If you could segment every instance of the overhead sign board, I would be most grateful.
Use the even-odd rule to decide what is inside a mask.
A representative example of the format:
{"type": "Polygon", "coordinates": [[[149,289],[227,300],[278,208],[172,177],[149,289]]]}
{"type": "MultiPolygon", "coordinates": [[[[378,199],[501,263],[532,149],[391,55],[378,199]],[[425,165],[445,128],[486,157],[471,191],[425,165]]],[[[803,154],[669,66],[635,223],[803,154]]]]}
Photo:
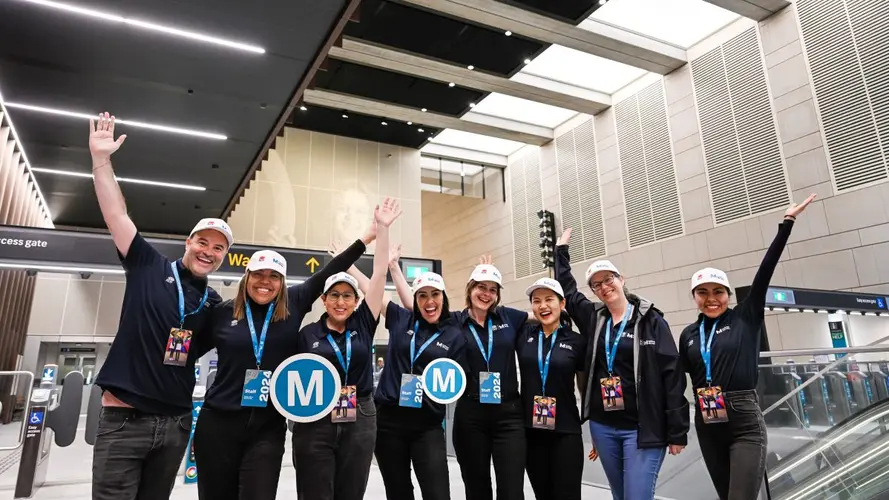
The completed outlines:
{"type": "MultiPolygon", "coordinates": [[[[816,309],[832,312],[838,311],[875,312],[889,313],[888,301],[885,296],[873,294],[797,288],[793,287],[769,287],[766,296],[766,306],[778,308],[816,309]]],[[[750,292],[750,286],[737,288],[738,300],[744,300],[750,292]]]]}
{"type": "MultiPolygon", "coordinates": [[[[120,262],[110,234],[0,225],[0,262],[56,266],[69,268],[108,269],[120,269],[120,262]]],[[[306,279],[333,259],[326,251],[279,248],[273,248],[288,260],[288,279],[306,279]]],[[[253,253],[259,250],[272,248],[235,243],[231,248],[216,274],[231,276],[242,276],[253,253]]],[[[184,239],[145,238],[161,254],[172,260],[182,257],[184,250],[184,239]]],[[[437,260],[413,258],[406,258],[401,261],[403,271],[408,267],[421,267],[441,273],[441,262],[437,260]]],[[[373,255],[364,255],[355,263],[359,270],[370,276],[373,270],[373,255]]]]}

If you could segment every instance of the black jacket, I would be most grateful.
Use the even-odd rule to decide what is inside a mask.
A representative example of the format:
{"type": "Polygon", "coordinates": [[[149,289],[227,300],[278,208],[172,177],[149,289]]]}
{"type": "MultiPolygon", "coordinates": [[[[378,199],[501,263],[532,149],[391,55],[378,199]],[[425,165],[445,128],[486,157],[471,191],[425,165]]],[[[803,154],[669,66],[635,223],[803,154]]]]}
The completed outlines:
{"type": "MultiPolygon", "coordinates": [[[[679,354],[670,329],[661,312],[648,300],[631,294],[628,298],[635,306],[633,314],[635,320],[634,337],[637,341],[634,346],[634,361],[638,417],[637,441],[640,448],[656,448],[671,445],[686,445],[689,428],[689,403],[685,397],[686,379],[679,361],[679,354]]],[[[587,363],[588,380],[582,403],[582,421],[590,418],[590,398],[599,396],[599,382],[593,379],[594,368],[592,364],[595,359],[599,336],[604,328],[609,315],[607,308],[602,303],[594,303],[577,290],[576,282],[571,272],[568,245],[557,246],[555,265],[556,276],[565,293],[566,308],[583,335],[588,336],[587,363]]]]}

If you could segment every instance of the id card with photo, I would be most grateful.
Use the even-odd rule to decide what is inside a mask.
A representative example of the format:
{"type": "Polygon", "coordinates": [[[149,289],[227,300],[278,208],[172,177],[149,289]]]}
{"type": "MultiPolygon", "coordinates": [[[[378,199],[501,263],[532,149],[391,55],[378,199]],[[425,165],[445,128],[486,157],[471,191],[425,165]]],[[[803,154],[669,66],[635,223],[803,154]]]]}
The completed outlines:
{"type": "Polygon", "coordinates": [[[483,372],[485,371],[479,373],[479,399],[481,403],[488,404],[501,404],[501,381],[499,372],[483,372]]]}
{"type": "Polygon", "coordinates": [[[189,350],[192,336],[192,331],[176,328],[172,328],[165,348],[164,359],[164,365],[185,367],[187,363],[189,350]]]}
{"type": "Polygon", "coordinates": [[[551,430],[555,430],[556,418],[556,398],[549,396],[534,396],[534,401],[532,409],[532,427],[536,429],[551,430]]]}
{"type": "Polygon", "coordinates": [[[270,390],[270,380],[272,375],[271,371],[252,369],[246,370],[244,385],[242,393],[241,407],[265,407],[268,405],[270,390]]]}
{"type": "Polygon", "coordinates": [[[423,399],[423,389],[421,380],[419,375],[407,374],[402,374],[399,402],[399,406],[414,408],[421,408],[423,399]]]}
{"type": "Polygon", "coordinates": [[[601,395],[605,411],[619,411],[625,409],[624,395],[623,394],[620,377],[608,377],[600,379],[601,395]]]}
{"type": "Polygon", "coordinates": [[[696,392],[703,421],[706,424],[728,422],[727,410],[723,394],[720,386],[711,386],[697,389],[696,392]]]}
{"type": "Polygon", "coordinates": [[[357,419],[357,389],[355,385],[342,386],[340,390],[340,395],[336,405],[331,413],[331,419],[332,423],[344,423],[355,422],[357,419]]]}

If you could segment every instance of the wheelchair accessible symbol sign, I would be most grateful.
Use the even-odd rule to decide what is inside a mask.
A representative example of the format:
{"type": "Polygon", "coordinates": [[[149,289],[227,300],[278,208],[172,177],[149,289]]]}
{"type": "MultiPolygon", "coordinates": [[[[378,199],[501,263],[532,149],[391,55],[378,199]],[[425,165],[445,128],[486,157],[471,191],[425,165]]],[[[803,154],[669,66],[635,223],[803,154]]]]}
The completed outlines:
{"type": "Polygon", "coordinates": [[[434,402],[442,404],[449,404],[457,401],[462,395],[466,388],[466,377],[463,368],[456,362],[448,358],[439,358],[426,365],[421,377],[426,395],[434,402]]]}
{"type": "Polygon", "coordinates": [[[333,410],[339,399],[341,384],[340,376],[331,362],[314,354],[303,353],[292,356],[279,365],[274,372],[271,379],[271,399],[274,406],[283,416],[297,423],[307,423],[316,421],[326,416],[333,410]]]}

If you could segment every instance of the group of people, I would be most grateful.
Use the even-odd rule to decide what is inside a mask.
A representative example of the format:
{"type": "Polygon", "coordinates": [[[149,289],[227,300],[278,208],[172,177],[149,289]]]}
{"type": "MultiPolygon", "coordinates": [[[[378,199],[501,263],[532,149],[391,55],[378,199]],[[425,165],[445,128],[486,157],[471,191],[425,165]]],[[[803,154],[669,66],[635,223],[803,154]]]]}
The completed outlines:
{"type": "Polygon", "coordinates": [[[313,422],[293,424],[292,447],[300,500],[363,499],[374,455],[390,500],[413,500],[412,469],[425,500],[450,499],[443,406],[424,395],[419,401],[401,397],[402,386],[416,379],[429,363],[446,356],[463,366],[468,384],[454,411],[453,442],[468,500],[522,499],[526,471],[537,499],[579,500],[585,455],[581,427],[588,420],[593,446],[587,458],[601,461],[615,499],[652,499],[658,473],[667,451],[674,456],[686,447],[690,413],[685,393],[687,372],[696,392],[695,426],[710,476],[721,499],[755,499],[764,476],[766,433],[755,390],[766,290],[795,220],[814,197],[789,208],[753,282],[749,296],[734,308],[728,306],[733,290],[724,272],[709,267],[692,275],[690,292],[701,314],[683,331],[678,346],[662,313],[650,301],[629,292],[618,268],[608,260],[595,261],[585,273],[597,303],[578,291],[567,252],[572,229],[566,229],[557,242],[554,279],[542,278],[527,288],[528,310],[500,306],[504,277],[486,256],[466,280],[463,310],[453,311],[442,276],[424,272],[409,285],[399,265],[400,246],[389,244],[389,227],[401,214],[397,203],[389,198],[376,208],[367,234],[344,249],[334,248],[331,261],[301,284],[287,286],[287,260],[274,250],[259,250],[250,259],[233,300],[224,301],[208,284],[208,275],[218,269],[233,242],[232,231],[222,219],[202,219],[187,238],[183,257],[173,261],[157,252],[132,224],[110,161],[127,136],[114,137],[114,118],[105,112],[89,125],[96,197],[128,278],[118,333],[96,382],[103,389],[102,409],[94,451],[93,499],[168,499],[189,440],[195,361],[213,348],[218,352],[218,375],[207,393],[193,438],[200,499],[275,499],[288,425],[262,391],[277,366],[294,354],[309,353],[324,357],[339,371],[343,397],[331,414],[313,422]],[[373,340],[382,314],[389,334],[384,370],[374,370],[373,340]],[[375,240],[372,276],[365,276],[354,264],[375,240]],[[318,321],[301,326],[316,299],[326,310],[318,321]],[[384,291],[390,273],[402,305],[391,301],[384,291]]]}

